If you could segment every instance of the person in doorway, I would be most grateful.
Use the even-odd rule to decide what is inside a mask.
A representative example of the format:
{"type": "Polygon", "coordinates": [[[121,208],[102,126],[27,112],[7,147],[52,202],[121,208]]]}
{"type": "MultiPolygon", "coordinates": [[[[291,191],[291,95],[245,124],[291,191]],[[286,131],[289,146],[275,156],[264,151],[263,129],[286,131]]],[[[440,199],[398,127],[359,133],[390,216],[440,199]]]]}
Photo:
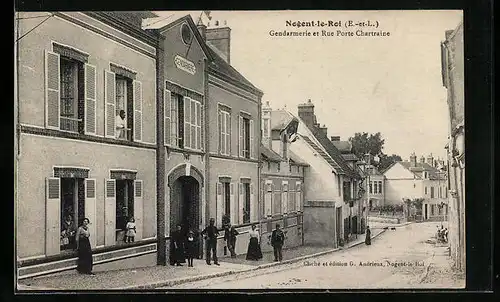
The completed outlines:
{"type": "Polygon", "coordinates": [[[125,241],[126,243],[130,243],[134,242],[136,233],[136,228],[135,219],[132,217],[131,217],[126,225],[125,241]]]}
{"type": "Polygon", "coordinates": [[[124,110],[120,110],[119,115],[115,117],[117,118],[115,119],[116,129],[115,134],[117,139],[125,139],[126,137],[126,121],[125,116],[126,118],[125,112],[124,110]]]}
{"type": "Polygon", "coordinates": [[[237,236],[239,233],[235,228],[234,226],[231,226],[227,228],[226,229],[224,237],[224,241],[226,241],[226,243],[231,255],[231,258],[236,258],[235,247],[237,236]]]}
{"type": "Polygon", "coordinates": [[[186,239],[185,247],[186,249],[186,256],[188,263],[188,267],[193,267],[193,260],[196,256],[197,255],[195,238],[194,233],[192,230],[190,230],[186,239]]]}
{"type": "Polygon", "coordinates": [[[365,244],[367,245],[371,245],[371,231],[369,226],[366,227],[366,231],[365,244]]]}
{"type": "Polygon", "coordinates": [[[247,250],[246,260],[258,260],[262,259],[263,256],[261,251],[260,242],[260,234],[258,230],[256,229],[256,225],[252,225],[251,229],[249,232],[250,238],[247,250]]]}
{"type": "Polygon", "coordinates": [[[285,236],[282,230],[281,229],[279,224],[276,224],[276,229],[272,232],[271,239],[271,244],[273,248],[274,252],[274,257],[275,257],[274,261],[282,261],[282,248],[284,244],[285,236]]]}
{"type": "Polygon", "coordinates": [[[173,250],[174,264],[177,266],[182,266],[181,262],[182,263],[185,263],[184,244],[184,237],[182,231],[182,226],[178,223],[176,231],[172,234],[172,238],[174,251],[173,250]]]}
{"type": "Polygon", "coordinates": [[[87,274],[94,275],[92,272],[93,261],[92,256],[92,252],[90,243],[89,239],[90,235],[89,226],[90,222],[88,218],[84,218],[82,224],[76,232],[76,243],[78,254],[78,260],[77,271],[82,274],[87,274]]]}
{"type": "Polygon", "coordinates": [[[76,248],[75,239],[76,230],[77,230],[76,226],[74,222],[71,214],[68,214],[62,223],[61,228],[61,247],[64,249],[72,249],[76,248]]]}
{"type": "Polygon", "coordinates": [[[218,229],[215,225],[215,219],[211,218],[209,222],[209,226],[206,227],[201,233],[201,234],[204,238],[206,243],[206,263],[211,266],[211,254],[212,252],[214,263],[214,264],[219,265],[217,255],[217,238],[219,235],[218,229]]]}

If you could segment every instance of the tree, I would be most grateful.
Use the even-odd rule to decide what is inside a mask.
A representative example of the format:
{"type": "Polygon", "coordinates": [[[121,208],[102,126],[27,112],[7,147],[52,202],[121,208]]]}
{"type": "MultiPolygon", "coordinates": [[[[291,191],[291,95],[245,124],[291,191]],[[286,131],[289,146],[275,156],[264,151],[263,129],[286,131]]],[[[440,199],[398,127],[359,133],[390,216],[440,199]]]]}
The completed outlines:
{"type": "Polygon", "coordinates": [[[385,141],[382,137],[380,131],[374,134],[364,133],[356,133],[353,137],[349,138],[349,141],[352,145],[354,154],[359,158],[365,158],[366,154],[370,154],[373,156],[378,155],[380,159],[379,163],[377,167],[379,171],[383,171],[395,162],[403,160],[399,155],[393,154],[389,156],[382,152],[384,145],[385,141]]]}
{"type": "Polygon", "coordinates": [[[378,167],[379,171],[382,171],[386,169],[395,162],[402,161],[402,160],[401,156],[394,154],[393,154],[389,156],[385,154],[381,154],[380,157],[380,161],[378,167]]]}

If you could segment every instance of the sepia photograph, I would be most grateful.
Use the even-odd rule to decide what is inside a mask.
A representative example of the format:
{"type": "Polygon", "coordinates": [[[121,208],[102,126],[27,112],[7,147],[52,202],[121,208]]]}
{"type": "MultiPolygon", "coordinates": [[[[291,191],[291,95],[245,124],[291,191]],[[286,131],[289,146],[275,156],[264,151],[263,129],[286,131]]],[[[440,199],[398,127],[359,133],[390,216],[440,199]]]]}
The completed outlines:
{"type": "Polygon", "coordinates": [[[186,11],[147,10],[141,11],[16,11],[14,21],[14,194],[15,280],[17,292],[102,291],[256,290],[347,289],[465,289],[466,262],[465,157],[464,11],[460,10],[372,10],[186,11]]]}

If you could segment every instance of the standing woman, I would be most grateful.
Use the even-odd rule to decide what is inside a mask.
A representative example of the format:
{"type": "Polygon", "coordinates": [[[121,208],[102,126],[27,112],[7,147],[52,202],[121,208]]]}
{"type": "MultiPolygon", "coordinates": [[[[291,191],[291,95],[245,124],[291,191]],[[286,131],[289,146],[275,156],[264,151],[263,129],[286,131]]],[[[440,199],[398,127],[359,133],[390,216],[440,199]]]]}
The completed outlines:
{"type": "Polygon", "coordinates": [[[84,218],[82,225],[78,229],[76,233],[76,244],[78,252],[78,263],[77,270],[79,273],[86,274],[94,275],[92,272],[93,261],[92,256],[91,246],[89,241],[90,233],[88,227],[90,222],[88,218],[84,218]]]}
{"type": "Polygon", "coordinates": [[[263,256],[261,251],[260,242],[260,235],[259,231],[256,230],[256,225],[252,225],[250,232],[249,230],[250,239],[247,252],[246,260],[258,260],[262,259],[263,256]]]}
{"type": "Polygon", "coordinates": [[[366,231],[365,244],[367,245],[371,245],[371,231],[368,225],[366,231]]]}

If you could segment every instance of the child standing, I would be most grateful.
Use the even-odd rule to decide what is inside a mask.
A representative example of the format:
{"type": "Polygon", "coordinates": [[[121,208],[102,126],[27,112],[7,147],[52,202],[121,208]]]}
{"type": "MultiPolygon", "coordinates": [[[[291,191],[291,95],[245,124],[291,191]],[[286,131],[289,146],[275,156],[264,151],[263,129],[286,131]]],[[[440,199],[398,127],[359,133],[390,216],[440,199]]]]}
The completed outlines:
{"type": "Polygon", "coordinates": [[[195,257],[196,253],[196,244],[194,236],[194,232],[190,230],[188,233],[187,239],[186,242],[186,257],[188,261],[188,267],[193,267],[193,258],[195,257]]]}
{"type": "Polygon", "coordinates": [[[125,242],[129,243],[134,242],[136,231],[135,219],[132,216],[129,220],[129,221],[126,226],[125,242]]]}

